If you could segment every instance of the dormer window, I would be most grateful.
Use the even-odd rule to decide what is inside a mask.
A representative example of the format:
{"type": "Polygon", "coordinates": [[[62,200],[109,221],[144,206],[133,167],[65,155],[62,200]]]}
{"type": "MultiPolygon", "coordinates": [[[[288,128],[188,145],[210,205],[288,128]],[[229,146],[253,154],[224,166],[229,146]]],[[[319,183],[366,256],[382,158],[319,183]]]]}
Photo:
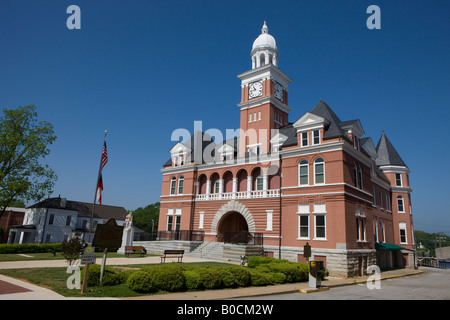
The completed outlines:
{"type": "Polygon", "coordinates": [[[308,132],[302,132],[301,135],[302,146],[308,146],[308,132]]]}
{"type": "Polygon", "coordinates": [[[320,130],[314,130],[313,133],[313,143],[314,145],[319,144],[320,144],[320,130]]]}

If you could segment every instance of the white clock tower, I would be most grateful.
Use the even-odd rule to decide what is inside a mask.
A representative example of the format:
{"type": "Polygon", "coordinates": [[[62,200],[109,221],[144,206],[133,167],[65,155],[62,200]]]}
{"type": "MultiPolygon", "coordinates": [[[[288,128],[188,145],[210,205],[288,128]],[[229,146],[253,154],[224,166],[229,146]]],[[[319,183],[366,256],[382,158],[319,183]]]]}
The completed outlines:
{"type": "Polygon", "coordinates": [[[291,109],[288,106],[288,86],[293,80],[278,68],[279,54],[274,37],[268,33],[268,28],[265,21],[262,30],[262,32],[254,42],[251,53],[252,69],[248,71],[238,75],[238,77],[241,81],[242,94],[239,106],[241,110],[240,127],[247,134],[240,139],[239,154],[242,157],[247,151],[251,154],[264,154],[269,152],[271,135],[271,129],[276,129],[288,124],[288,114],[291,109]]]}

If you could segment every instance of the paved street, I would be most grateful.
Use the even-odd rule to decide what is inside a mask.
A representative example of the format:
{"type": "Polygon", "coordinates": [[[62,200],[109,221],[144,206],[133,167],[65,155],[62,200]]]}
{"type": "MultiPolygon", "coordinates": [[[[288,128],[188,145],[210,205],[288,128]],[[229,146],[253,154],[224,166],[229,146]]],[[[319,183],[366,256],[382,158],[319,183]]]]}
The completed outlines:
{"type": "MultiPolygon", "coordinates": [[[[422,267],[426,272],[421,274],[398,278],[383,280],[382,279],[380,289],[370,289],[364,284],[359,284],[332,288],[327,291],[308,294],[296,293],[290,293],[244,298],[238,300],[254,299],[261,300],[450,300],[450,269],[442,269],[428,268],[422,267]]],[[[326,281],[322,284],[326,285],[326,281]]]]}

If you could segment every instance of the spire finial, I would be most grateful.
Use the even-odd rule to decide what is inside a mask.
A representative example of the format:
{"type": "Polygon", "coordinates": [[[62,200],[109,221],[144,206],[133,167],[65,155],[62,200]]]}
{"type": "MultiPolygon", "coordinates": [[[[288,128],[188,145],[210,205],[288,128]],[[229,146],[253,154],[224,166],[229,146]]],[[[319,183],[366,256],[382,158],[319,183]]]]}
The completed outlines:
{"type": "Polygon", "coordinates": [[[268,28],[266,24],[266,21],[264,21],[264,24],[261,30],[263,34],[264,33],[268,33],[268,28]]]}

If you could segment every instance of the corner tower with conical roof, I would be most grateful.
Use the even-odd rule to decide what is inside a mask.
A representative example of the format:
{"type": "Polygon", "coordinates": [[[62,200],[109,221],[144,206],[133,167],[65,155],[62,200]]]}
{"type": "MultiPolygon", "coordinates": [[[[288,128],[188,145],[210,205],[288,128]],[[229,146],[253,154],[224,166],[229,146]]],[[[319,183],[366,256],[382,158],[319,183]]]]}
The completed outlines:
{"type": "Polygon", "coordinates": [[[394,234],[395,243],[398,243],[405,248],[410,249],[414,249],[414,238],[412,213],[411,198],[410,194],[412,190],[409,183],[409,176],[410,170],[402,159],[397,151],[386,135],[384,130],[376,147],[377,155],[376,164],[383,172],[389,180],[391,184],[392,207],[394,234]]]}
{"type": "Polygon", "coordinates": [[[241,135],[239,150],[239,156],[243,156],[246,154],[264,154],[268,153],[270,148],[271,130],[276,129],[288,124],[288,113],[291,110],[288,105],[288,86],[293,80],[278,68],[279,54],[274,37],[268,33],[269,30],[265,21],[261,33],[253,43],[251,53],[252,69],[237,76],[241,81],[241,101],[238,105],[241,111],[240,120],[240,127],[244,135],[241,135]]]}

